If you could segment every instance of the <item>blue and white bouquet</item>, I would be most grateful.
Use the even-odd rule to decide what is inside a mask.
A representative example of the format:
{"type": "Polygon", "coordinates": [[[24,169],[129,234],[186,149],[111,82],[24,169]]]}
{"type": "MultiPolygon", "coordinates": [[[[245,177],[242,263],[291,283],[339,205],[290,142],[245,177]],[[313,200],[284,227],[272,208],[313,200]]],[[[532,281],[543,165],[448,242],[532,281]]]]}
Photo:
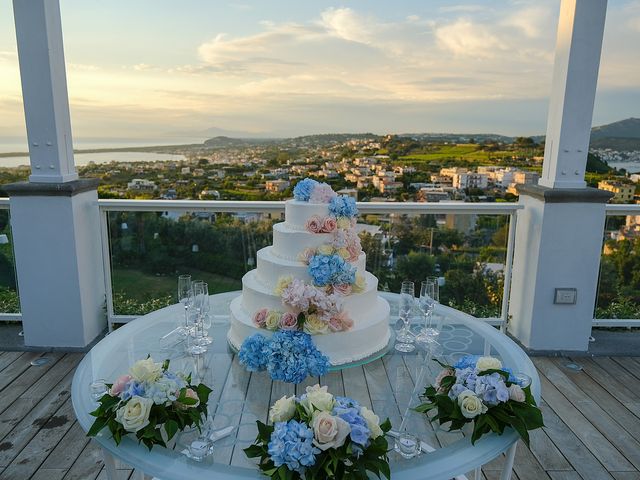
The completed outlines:
{"type": "Polygon", "coordinates": [[[356,283],[356,267],[345,260],[344,258],[337,254],[324,255],[319,253],[312,256],[309,261],[308,268],[308,274],[312,277],[314,285],[321,287],[332,285],[350,285],[356,283]]]}
{"type": "Polygon", "coordinates": [[[530,391],[530,385],[519,382],[510,369],[503,367],[501,361],[493,357],[468,355],[462,358],[453,366],[438,362],[443,368],[436,378],[433,385],[427,386],[423,396],[428,400],[414,409],[428,415],[433,409],[438,413],[430,419],[441,424],[451,422],[450,430],[459,430],[467,423],[473,422],[473,431],[470,442],[474,443],[485,433],[493,432],[499,435],[509,426],[513,427],[528,446],[529,440],[528,431],[543,427],[542,415],[530,391]]]}
{"type": "Polygon", "coordinates": [[[277,332],[269,339],[258,333],[246,338],[242,344],[238,355],[240,363],[250,371],[257,371],[266,370],[272,379],[296,384],[301,382],[308,376],[320,376],[326,374],[330,366],[329,359],[316,348],[310,335],[305,332],[282,330],[277,332]]]}
{"type": "Polygon", "coordinates": [[[166,448],[166,441],[171,440],[177,432],[193,426],[199,428],[203,418],[206,418],[208,397],[212,390],[204,384],[192,385],[190,376],[180,372],[174,373],[169,371],[169,360],[159,363],[154,362],[150,356],[135,363],[126,374],[121,376],[112,384],[107,384],[109,391],[99,399],[99,407],[91,413],[96,419],[86,435],[94,436],[107,427],[118,445],[126,434],[135,434],[138,441],[144,443],[150,451],[156,443],[166,448]]]}
{"type": "Polygon", "coordinates": [[[384,434],[392,428],[388,419],[381,424],[378,416],[355,400],[347,397],[335,397],[323,386],[306,387],[306,393],[300,397],[281,397],[271,408],[269,414],[270,426],[258,421],[258,435],[254,444],[244,450],[248,458],[259,458],[259,468],[267,476],[273,479],[309,480],[340,479],[367,480],[369,472],[390,479],[390,470],[387,457],[388,443],[384,434]]]}

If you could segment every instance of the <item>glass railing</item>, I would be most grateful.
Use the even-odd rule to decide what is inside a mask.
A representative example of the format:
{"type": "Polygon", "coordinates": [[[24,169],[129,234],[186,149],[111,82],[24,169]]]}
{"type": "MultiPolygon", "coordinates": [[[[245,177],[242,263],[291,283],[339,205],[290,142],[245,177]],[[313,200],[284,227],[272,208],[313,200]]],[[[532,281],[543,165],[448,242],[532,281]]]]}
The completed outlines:
{"type": "MultiPolygon", "coordinates": [[[[283,220],[284,202],[232,202],[100,200],[103,219],[103,250],[107,280],[107,312],[112,323],[120,323],[175,302],[176,279],[179,274],[188,273],[207,282],[211,293],[240,290],[242,275],[256,267],[258,250],[272,244],[272,225],[283,220]]],[[[367,258],[367,269],[379,277],[379,290],[398,291],[402,280],[410,279],[418,283],[429,275],[439,277],[441,302],[500,325],[506,317],[505,289],[509,288],[512,232],[509,228],[518,206],[514,204],[412,203],[363,203],[358,205],[361,213],[357,229],[367,258]]]]}
{"type": "Polygon", "coordinates": [[[17,321],[21,319],[20,312],[20,305],[15,265],[13,245],[14,245],[11,231],[9,203],[8,199],[0,199],[0,321],[17,321]]]}

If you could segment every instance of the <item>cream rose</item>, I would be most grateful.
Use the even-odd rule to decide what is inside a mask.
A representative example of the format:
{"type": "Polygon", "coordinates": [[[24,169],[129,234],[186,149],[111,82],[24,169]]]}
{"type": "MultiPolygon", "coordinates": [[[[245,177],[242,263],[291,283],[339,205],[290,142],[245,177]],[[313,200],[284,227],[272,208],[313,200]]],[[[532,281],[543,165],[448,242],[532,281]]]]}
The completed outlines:
{"type": "Polygon", "coordinates": [[[282,295],[283,291],[290,285],[293,280],[293,276],[283,276],[278,279],[278,281],[274,290],[274,293],[279,296],[282,295]]]}
{"type": "Polygon", "coordinates": [[[340,417],[336,417],[325,411],[317,412],[313,415],[312,427],[314,434],[314,445],[323,451],[332,448],[338,448],[344,445],[345,441],[351,430],[349,424],[340,417]]]}
{"type": "Polygon", "coordinates": [[[351,228],[351,222],[349,218],[347,217],[339,217],[337,220],[337,227],[341,229],[347,229],[351,228]]]}
{"type": "Polygon", "coordinates": [[[518,402],[525,402],[526,398],[525,393],[519,385],[513,384],[508,388],[509,392],[509,399],[518,402]]]}
{"type": "Polygon", "coordinates": [[[380,420],[378,416],[374,412],[363,406],[360,411],[360,414],[365,420],[371,433],[371,438],[374,439],[384,434],[380,426],[380,420]]]}
{"type": "Polygon", "coordinates": [[[298,260],[304,263],[308,264],[310,261],[311,257],[312,257],[316,254],[316,250],[312,248],[307,248],[301,252],[298,256],[298,260]]]}
{"type": "Polygon", "coordinates": [[[276,401],[270,409],[269,412],[269,418],[272,423],[279,422],[286,422],[291,419],[294,415],[296,407],[295,398],[294,396],[288,397],[284,396],[276,401]]]}
{"type": "Polygon", "coordinates": [[[265,322],[265,327],[270,330],[276,330],[279,328],[281,316],[281,313],[280,313],[276,311],[270,311],[267,316],[265,322]]]}
{"type": "Polygon", "coordinates": [[[306,387],[306,394],[304,398],[300,403],[308,414],[312,414],[315,410],[330,412],[334,406],[334,398],[332,394],[327,391],[329,387],[325,386],[321,387],[317,384],[312,387],[306,387]]]}
{"type": "Polygon", "coordinates": [[[476,364],[476,367],[480,372],[493,369],[502,369],[502,363],[496,358],[488,356],[484,356],[479,358],[476,364]]]}
{"type": "Polygon", "coordinates": [[[348,252],[347,248],[339,248],[337,252],[339,256],[346,260],[347,259],[350,257],[349,250],[348,252]]]}
{"type": "Polygon", "coordinates": [[[359,293],[363,292],[366,288],[366,280],[364,276],[358,273],[356,273],[356,278],[355,282],[352,287],[353,294],[354,293],[359,293]]]}
{"type": "Polygon", "coordinates": [[[311,314],[306,317],[304,324],[304,331],[312,335],[323,334],[327,333],[328,329],[328,324],[320,317],[316,314],[311,314]]]}
{"type": "Polygon", "coordinates": [[[139,382],[155,382],[159,378],[162,373],[162,363],[155,363],[151,357],[137,362],[130,368],[130,374],[133,379],[139,382]]]}
{"type": "Polygon", "coordinates": [[[134,433],[146,427],[149,423],[149,416],[151,408],[153,404],[153,400],[137,396],[133,396],[127,403],[116,411],[116,420],[129,432],[134,433]]]}
{"type": "Polygon", "coordinates": [[[325,255],[329,255],[333,254],[334,250],[332,246],[328,244],[324,244],[319,247],[318,246],[317,252],[320,254],[325,255]]]}
{"type": "Polygon", "coordinates": [[[485,413],[488,409],[483,403],[480,398],[475,395],[475,393],[470,390],[465,390],[459,394],[458,399],[457,397],[458,404],[464,417],[471,419],[481,414],[485,413]]]}

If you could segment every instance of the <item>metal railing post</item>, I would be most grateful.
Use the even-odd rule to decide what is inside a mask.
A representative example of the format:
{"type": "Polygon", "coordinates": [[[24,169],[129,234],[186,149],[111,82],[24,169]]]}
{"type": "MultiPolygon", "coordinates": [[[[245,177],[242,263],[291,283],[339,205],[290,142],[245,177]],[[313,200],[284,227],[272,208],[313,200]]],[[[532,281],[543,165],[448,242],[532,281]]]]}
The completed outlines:
{"type": "Polygon", "coordinates": [[[509,297],[511,288],[512,272],[516,228],[517,218],[517,211],[513,211],[509,216],[509,224],[507,248],[505,263],[505,268],[503,294],[501,313],[502,322],[500,328],[502,332],[506,331],[508,320],[509,297]]]}
{"type": "Polygon", "coordinates": [[[113,331],[113,320],[114,312],[111,271],[110,250],[108,220],[108,211],[100,208],[100,223],[102,247],[102,257],[104,274],[106,305],[106,312],[108,324],[108,329],[109,333],[113,331]]]}

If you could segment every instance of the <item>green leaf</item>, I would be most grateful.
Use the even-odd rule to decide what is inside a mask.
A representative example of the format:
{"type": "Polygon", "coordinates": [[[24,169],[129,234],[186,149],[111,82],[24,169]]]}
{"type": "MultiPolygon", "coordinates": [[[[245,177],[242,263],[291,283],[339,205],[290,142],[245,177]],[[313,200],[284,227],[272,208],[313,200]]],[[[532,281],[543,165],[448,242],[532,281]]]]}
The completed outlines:
{"type": "Polygon", "coordinates": [[[164,425],[165,431],[166,431],[168,440],[171,440],[177,432],[178,430],[178,423],[174,420],[169,419],[164,425]]]}
{"type": "Polygon", "coordinates": [[[96,436],[107,424],[109,419],[107,418],[98,417],[94,422],[87,433],[87,436],[92,437],[96,436]]]}
{"type": "Polygon", "coordinates": [[[380,427],[384,433],[386,433],[391,430],[392,426],[391,422],[390,421],[388,417],[380,426],[380,427]]]}
{"type": "Polygon", "coordinates": [[[264,448],[257,445],[251,445],[243,450],[248,458],[256,458],[262,456],[265,451],[265,449],[264,448]]]}

